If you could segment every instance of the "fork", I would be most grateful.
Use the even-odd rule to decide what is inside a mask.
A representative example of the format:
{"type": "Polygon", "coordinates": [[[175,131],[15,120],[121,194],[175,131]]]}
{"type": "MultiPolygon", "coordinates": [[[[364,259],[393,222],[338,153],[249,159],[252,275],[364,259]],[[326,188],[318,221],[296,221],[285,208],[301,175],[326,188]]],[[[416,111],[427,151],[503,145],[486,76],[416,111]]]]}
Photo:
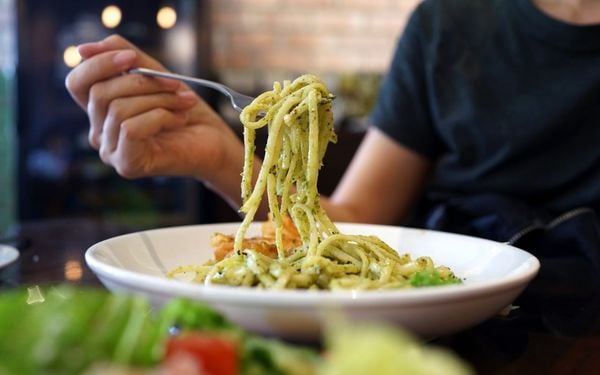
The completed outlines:
{"type": "Polygon", "coordinates": [[[163,72],[145,68],[135,68],[128,71],[129,73],[177,80],[189,83],[211,88],[220,92],[229,98],[234,109],[240,112],[255,99],[254,98],[240,93],[220,83],[208,80],[191,77],[174,73],[163,72]]]}

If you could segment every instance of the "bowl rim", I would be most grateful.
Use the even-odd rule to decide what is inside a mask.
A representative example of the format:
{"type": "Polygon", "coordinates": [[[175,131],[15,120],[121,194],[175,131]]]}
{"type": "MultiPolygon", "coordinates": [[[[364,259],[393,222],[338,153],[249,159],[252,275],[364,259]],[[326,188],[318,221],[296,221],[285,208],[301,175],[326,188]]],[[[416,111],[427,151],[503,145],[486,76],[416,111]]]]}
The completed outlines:
{"type": "Polygon", "coordinates": [[[91,269],[99,278],[138,290],[166,295],[197,298],[208,302],[223,303],[248,306],[264,306],[288,308],[311,308],[330,305],[358,308],[394,306],[410,307],[451,302],[458,302],[488,295],[494,295],[525,287],[538,273],[540,265],[539,259],[526,251],[507,244],[475,237],[452,233],[397,226],[353,223],[335,223],[346,226],[357,225],[362,227],[369,226],[388,228],[395,228],[411,232],[430,232],[446,236],[461,237],[502,246],[512,252],[517,252],[526,257],[516,272],[496,280],[455,285],[387,290],[373,290],[359,291],[355,290],[331,291],[299,290],[271,290],[255,288],[218,285],[206,285],[164,278],[154,275],[145,274],[108,264],[98,259],[96,255],[108,241],[113,241],[119,238],[147,233],[186,230],[201,227],[207,228],[239,225],[239,222],[177,226],[134,232],[110,238],[93,245],[85,251],[85,261],[91,269]]]}

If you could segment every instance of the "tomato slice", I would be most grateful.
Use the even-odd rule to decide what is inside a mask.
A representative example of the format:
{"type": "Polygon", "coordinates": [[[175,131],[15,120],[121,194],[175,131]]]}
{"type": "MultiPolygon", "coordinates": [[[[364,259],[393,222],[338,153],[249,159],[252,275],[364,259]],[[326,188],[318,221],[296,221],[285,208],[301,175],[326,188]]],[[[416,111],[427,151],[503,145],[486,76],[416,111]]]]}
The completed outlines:
{"type": "Polygon", "coordinates": [[[173,359],[186,355],[195,359],[202,374],[209,375],[237,375],[239,372],[239,361],[236,342],[229,338],[209,333],[186,333],[181,336],[174,337],[168,340],[166,350],[166,360],[173,359]]]}

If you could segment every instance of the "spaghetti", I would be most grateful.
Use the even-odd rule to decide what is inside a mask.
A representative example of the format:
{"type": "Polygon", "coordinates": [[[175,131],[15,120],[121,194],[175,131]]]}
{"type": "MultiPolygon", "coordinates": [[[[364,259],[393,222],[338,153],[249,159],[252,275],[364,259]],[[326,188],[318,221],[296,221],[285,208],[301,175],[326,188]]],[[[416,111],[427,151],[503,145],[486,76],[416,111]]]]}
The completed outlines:
{"type": "Polygon", "coordinates": [[[317,187],[318,176],[328,144],[337,140],[333,125],[332,96],[322,81],[313,75],[303,75],[293,81],[276,82],[272,90],[259,95],[239,116],[244,126],[245,159],[242,175],[242,205],[240,210],[245,216],[235,236],[232,253],[221,260],[213,260],[202,266],[184,266],[171,271],[169,277],[184,272],[196,272],[195,280],[207,284],[213,283],[270,288],[371,289],[406,287],[419,284],[418,280],[434,280],[433,284],[460,282],[446,266],[436,267],[428,256],[413,259],[407,254],[401,255],[375,236],[349,235],[340,232],[321,207],[317,187]],[[247,231],[265,194],[275,229],[274,243],[277,250],[276,256],[271,257],[244,246],[247,231]],[[263,163],[256,178],[256,183],[252,186],[256,130],[268,126],[268,136],[263,163]],[[290,252],[283,244],[284,221],[289,216],[298,231],[301,244],[290,252]]]}

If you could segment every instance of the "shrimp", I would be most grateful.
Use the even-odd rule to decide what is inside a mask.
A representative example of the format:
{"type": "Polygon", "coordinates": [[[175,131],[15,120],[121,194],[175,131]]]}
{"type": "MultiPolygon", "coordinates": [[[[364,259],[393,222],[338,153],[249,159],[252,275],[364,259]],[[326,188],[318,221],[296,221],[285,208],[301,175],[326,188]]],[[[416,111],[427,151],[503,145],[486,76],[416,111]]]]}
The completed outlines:
{"type": "MultiPolygon", "coordinates": [[[[275,225],[269,215],[269,220],[264,222],[261,227],[261,236],[244,239],[242,245],[243,249],[251,249],[271,258],[276,258],[278,254],[275,242],[275,225]]],[[[301,240],[298,232],[293,222],[289,217],[285,216],[283,221],[282,240],[286,255],[290,255],[295,249],[301,245],[301,240]]],[[[231,254],[234,248],[234,243],[235,239],[234,235],[229,235],[221,233],[215,233],[211,239],[211,245],[214,249],[215,260],[219,261],[231,254]]]]}

